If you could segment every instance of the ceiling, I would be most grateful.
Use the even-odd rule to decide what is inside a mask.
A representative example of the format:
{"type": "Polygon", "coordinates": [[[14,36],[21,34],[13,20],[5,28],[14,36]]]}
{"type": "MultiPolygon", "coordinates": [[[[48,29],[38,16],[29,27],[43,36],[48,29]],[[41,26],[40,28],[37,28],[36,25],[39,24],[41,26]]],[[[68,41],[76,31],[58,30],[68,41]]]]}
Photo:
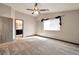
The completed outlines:
{"type": "MultiPolygon", "coordinates": [[[[42,11],[40,12],[41,14],[46,13],[50,13],[59,12],[66,11],[75,10],[79,10],[79,3],[38,3],[38,8],[41,9],[45,9],[45,8],[50,10],[48,11],[43,11],[45,12],[42,11]]],[[[32,13],[32,11],[25,10],[28,8],[30,8],[30,9],[34,7],[34,3],[3,3],[5,4],[12,7],[12,8],[16,8],[14,9],[16,10],[23,13],[34,16],[32,13]]]]}

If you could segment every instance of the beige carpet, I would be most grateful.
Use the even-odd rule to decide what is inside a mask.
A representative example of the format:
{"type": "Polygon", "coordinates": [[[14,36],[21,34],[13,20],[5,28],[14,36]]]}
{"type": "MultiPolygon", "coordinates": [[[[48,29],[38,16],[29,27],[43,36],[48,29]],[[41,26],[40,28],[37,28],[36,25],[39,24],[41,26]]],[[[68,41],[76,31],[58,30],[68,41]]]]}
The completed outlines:
{"type": "Polygon", "coordinates": [[[74,55],[79,54],[79,46],[74,45],[62,42],[58,41],[45,38],[33,37],[29,38],[25,39],[27,38],[19,39],[14,41],[1,44],[0,45],[0,54],[3,55],[72,55],[70,54],[74,55]]]}

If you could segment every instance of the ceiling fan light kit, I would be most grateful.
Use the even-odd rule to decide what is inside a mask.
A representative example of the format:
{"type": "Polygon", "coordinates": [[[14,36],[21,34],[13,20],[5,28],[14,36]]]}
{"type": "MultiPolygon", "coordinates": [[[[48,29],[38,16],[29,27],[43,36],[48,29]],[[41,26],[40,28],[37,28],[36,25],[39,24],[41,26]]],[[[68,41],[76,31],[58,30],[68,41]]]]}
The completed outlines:
{"type": "Polygon", "coordinates": [[[34,11],[34,13],[32,14],[39,15],[39,12],[38,11],[34,11]]]}

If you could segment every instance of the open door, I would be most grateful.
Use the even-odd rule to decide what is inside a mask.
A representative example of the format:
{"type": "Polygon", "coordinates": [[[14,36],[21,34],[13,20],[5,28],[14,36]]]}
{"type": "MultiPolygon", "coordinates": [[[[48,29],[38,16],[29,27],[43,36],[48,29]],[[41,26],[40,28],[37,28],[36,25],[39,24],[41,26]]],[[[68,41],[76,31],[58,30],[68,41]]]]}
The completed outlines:
{"type": "Polygon", "coordinates": [[[16,38],[22,38],[23,36],[23,20],[20,20],[16,19],[16,25],[15,23],[16,31],[16,38]]]}

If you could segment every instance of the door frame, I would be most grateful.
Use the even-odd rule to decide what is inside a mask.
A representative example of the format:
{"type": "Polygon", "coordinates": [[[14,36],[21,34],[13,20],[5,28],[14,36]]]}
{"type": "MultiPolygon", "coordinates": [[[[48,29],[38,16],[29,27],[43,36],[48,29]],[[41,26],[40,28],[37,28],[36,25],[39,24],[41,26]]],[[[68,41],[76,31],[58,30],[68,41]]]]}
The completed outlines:
{"type": "Polygon", "coordinates": [[[22,28],[23,30],[22,39],[24,35],[24,20],[20,19],[15,19],[15,39],[16,37],[16,20],[18,20],[22,21],[22,28]]]}

